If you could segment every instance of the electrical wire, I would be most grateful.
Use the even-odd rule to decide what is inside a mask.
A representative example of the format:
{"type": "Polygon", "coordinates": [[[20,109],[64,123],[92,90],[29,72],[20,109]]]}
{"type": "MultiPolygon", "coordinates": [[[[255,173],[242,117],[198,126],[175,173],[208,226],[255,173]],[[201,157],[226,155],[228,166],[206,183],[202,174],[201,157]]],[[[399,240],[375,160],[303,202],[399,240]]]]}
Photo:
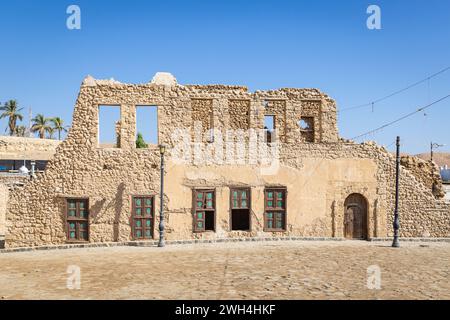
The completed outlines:
{"type": "Polygon", "coordinates": [[[375,129],[369,131],[365,133],[359,135],[351,139],[355,140],[370,134],[373,134],[380,130],[385,128],[396,123],[424,110],[450,97],[450,93],[449,95],[443,97],[429,104],[418,109],[399,118],[383,125],[375,129]]]}
{"type": "Polygon", "coordinates": [[[449,70],[450,70],[450,66],[449,66],[433,74],[406,87],[391,93],[383,97],[377,99],[370,102],[358,105],[352,107],[344,108],[338,111],[339,112],[347,111],[361,108],[371,106],[373,111],[374,106],[375,104],[385,100],[394,96],[410,89],[424,82],[428,81],[428,82],[433,78],[449,70]]]}

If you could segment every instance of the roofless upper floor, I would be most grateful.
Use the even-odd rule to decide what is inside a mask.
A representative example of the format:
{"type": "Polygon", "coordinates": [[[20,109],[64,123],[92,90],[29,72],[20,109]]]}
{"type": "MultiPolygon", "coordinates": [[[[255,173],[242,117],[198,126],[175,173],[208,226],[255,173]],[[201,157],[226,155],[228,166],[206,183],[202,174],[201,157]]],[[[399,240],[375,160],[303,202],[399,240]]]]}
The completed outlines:
{"type": "Polygon", "coordinates": [[[171,136],[175,129],[189,130],[193,137],[198,127],[203,134],[201,139],[206,142],[210,141],[211,132],[216,131],[224,132],[228,131],[247,132],[252,129],[266,132],[266,138],[287,144],[294,143],[330,143],[338,141],[336,106],[333,99],[316,89],[305,89],[285,88],[274,90],[249,92],[245,86],[213,85],[179,85],[171,74],[157,73],[150,83],[142,84],[125,84],[112,80],[97,80],[89,76],[83,81],[75,110],[72,128],[79,142],[100,146],[101,130],[100,108],[118,108],[118,116],[114,123],[114,139],[109,146],[124,148],[135,148],[138,123],[144,121],[144,126],[154,131],[155,138],[149,143],[173,143],[171,136]],[[155,119],[138,119],[138,108],[152,107],[155,111],[155,119]]]}

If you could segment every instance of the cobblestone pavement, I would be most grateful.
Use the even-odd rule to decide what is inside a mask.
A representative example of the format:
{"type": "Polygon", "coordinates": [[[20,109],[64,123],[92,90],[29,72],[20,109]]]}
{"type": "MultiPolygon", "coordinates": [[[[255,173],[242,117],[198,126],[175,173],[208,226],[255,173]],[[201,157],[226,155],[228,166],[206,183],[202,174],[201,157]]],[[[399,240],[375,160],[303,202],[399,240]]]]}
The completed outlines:
{"type": "Polygon", "coordinates": [[[165,248],[147,247],[118,247],[38,251],[0,254],[0,299],[6,299],[450,299],[450,243],[403,243],[400,249],[391,248],[388,242],[341,241],[337,242],[319,241],[275,241],[270,242],[232,243],[185,245],[172,245],[165,248]],[[79,265],[81,273],[81,286],[79,290],[67,288],[68,265],[79,265]],[[372,265],[380,266],[381,273],[381,289],[367,289],[368,272],[367,268],[372,265]]]}

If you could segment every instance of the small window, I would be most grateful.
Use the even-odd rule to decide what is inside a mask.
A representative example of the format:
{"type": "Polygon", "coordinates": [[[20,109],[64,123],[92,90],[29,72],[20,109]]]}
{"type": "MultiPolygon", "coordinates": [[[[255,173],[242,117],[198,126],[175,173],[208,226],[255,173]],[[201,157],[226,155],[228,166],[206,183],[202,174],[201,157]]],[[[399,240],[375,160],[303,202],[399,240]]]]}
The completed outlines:
{"type": "Polygon", "coordinates": [[[298,123],[300,129],[302,140],[306,142],[314,142],[314,117],[301,117],[301,118],[298,123]]]}
{"type": "Polygon", "coordinates": [[[194,190],[194,232],[215,231],[215,194],[214,190],[194,190]]]}
{"type": "Polygon", "coordinates": [[[67,220],[67,240],[71,242],[85,242],[89,240],[89,218],[88,199],[67,199],[67,210],[66,214],[67,220]]]}
{"type": "Polygon", "coordinates": [[[265,134],[266,140],[266,142],[269,143],[275,142],[274,140],[275,120],[275,116],[273,115],[267,115],[265,116],[264,117],[264,127],[266,135],[265,134]]]}
{"type": "Polygon", "coordinates": [[[158,145],[158,110],[157,106],[136,106],[136,148],[147,148],[149,144],[158,145]]]}
{"type": "Polygon", "coordinates": [[[120,106],[114,105],[100,105],[98,111],[98,141],[99,147],[104,148],[120,148],[120,143],[121,125],[120,106]]]}
{"type": "Polygon", "coordinates": [[[148,196],[143,197],[139,196],[140,197],[133,197],[132,212],[132,232],[134,240],[138,240],[153,239],[154,221],[154,197],[148,196]]]}
{"type": "Polygon", "coordinates": [[[231,214],[231,230],[235,230],[250,231],[250,188],[236,188],[230,190],[231,214]]]}
{"type": "Polygon", "coordinates": [[[265,231],[286,231],[286,188],[274,188],[272,189],[265,189],[265,206],[264,221],[265,231]]]}

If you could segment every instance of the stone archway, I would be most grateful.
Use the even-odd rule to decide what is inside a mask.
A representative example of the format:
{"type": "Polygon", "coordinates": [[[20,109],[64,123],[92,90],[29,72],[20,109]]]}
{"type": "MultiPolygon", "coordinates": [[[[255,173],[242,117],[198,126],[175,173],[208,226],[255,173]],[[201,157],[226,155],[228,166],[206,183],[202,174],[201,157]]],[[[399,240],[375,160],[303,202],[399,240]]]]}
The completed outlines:
{"type": "Polygon", "coordinates": [[[368,234],[367,220],[368,218],[367,201],[365,197],[357,193],[353,193],[348,196],[345,201],[344,206],[344,237],[348,239],[368,239],[368,234]]]}

